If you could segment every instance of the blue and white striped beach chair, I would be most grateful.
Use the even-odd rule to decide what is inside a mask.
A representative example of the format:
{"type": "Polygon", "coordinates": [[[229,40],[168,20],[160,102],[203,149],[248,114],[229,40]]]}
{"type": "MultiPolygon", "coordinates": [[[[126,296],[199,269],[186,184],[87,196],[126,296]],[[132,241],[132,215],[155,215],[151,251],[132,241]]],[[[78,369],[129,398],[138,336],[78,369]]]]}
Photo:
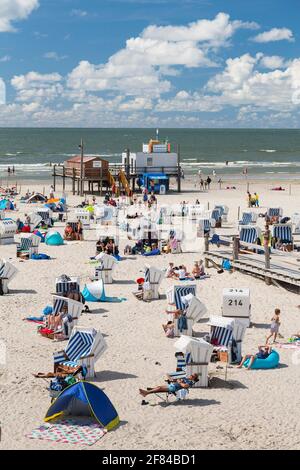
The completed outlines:
{"type": "MultiPolygon", "coordinates": [[[[191,294],[184,298],[188,301],[188,306],[185,311],[186,323],[187,328],[180,330],[178,326],[178,321],[179,320],[175,319],[174,336],[177,337],[182,335],[193,336],[193,328],[194,324],[200,320],[207,313],[207,309],[205,305],[197,298],[191,294]]],[[[181,298],[181,302],[185,299],[181,298]]]]}
{"type": "Polygon", "coordinates": [[[240,362],[242,355],[242,341],[244,337],[247,325],[243,323],[237,319],[232,318],[228,318],[217,316],[212,316],[207,324],[211,327],[210,337],[210,341],[217,344],[214,346],[217,348],[226,348],[228,352],[229,358],[229,363],[236,362],[240,362]]]}
{"type": "Polygon", "coordinates": [[[211,217],[214,221],[215,219],[216,224],[221,224],[222,219],[221,214],[221,210],[216,208],[212,210],[211,217]]]}
{"type": "Polygon", "coordinates": [[[189,294],[196,296],[196,291],[197,287],[196,284],[188,284],[184,285],[178,285],[174,286],[167,290],[166,294],[167,296],[168,304],[171,305],[175,305],[176,309],[183,310],[184,310],[185,306],[182,297],[184,297],[189,294]]]}
{"type": "Polygon", "coordinates": [[[52,314],[55,315],[62,312],[64,307],[67,306],[68,320],[67,322],[64,322],[64,331],[66,338],[70,337],[72,330],[77,323],[84,307],[82,303],[75,300],[59,296],[53,295],[53,310],[52,314]]]}
{"type": "Polygon", "coordinates": [[[37,254],[39,249],[39,246],[41,238],[39,236],[32,234],[28,234],[28,236],[22,235],[21,238],[20,242],[17,246],[17,257],[18,257],[22,254],[26,254],[30,257],[33,254],[37,254]]]}
{"type": "Polygon", "coordinates": [[[203,217],[202,217],[198,219],[197,224],[198,224],[197,231],[197,237],[203,237],[207,234],[212,235],[214,232],[215,223],[215,219],[203,217]]]}
{"type": "Polygon", "coordinates": [[[95,363],[108,347],[100,331],[90,328],[79,327],[75,326],[73,330],[65,350],[55,353],[54,354],[54,371],[56,371],[58,365],[64,365],[70,367],[84,366],[86,368],[87,372],[85,376],[87,378],[95,377],[95,363]]]}
{"type": "Polygon", "coordinates": [[[270,221],[270,223],[276,223],[280,222],[283,212],[282,208],[278,207],[274,207],[276,208],[268,208],[267,215],[270,221]]]}
{"type": "Polygon", "coordinates": [[[70,277],[63,275],[56,279],[56,294],[65,295],[69,294],[71,292],[75,292],[79,293],[80,291],[80,279],[77,277],[70,277]]]}
{"type": "Polygon", "coordinates": [[[282,243],[287,244],[293,244],[292,225],[290,224],[274,224],[272,228],[272,234],[274,238],[275,236],[277,240],[281,240],[282,243]]]}
{"type": "Polygon", "coordinates": [[[243,212],[242,214],[242,218],[239,222],[239,225],[249,225],[253,222],[252,219],[252,213],[250,212],[243,212]]]}
{"type": "Polygon", "coordinates": [[[52,222],[52,216],[53,214],[51,210],[47,208],[37,208],[35,212],[41,217],[42,221],[41,223],[50,227],[53,225],[52,222]]]}
{"type": "Polygon", "coordinates": [[[257,239],[260,237],[261,231],[259,227],[254,226],[252,227],[243,227],[240,231],[240,241],[246,243],[252,244],[256,244],[257,239]]]}
{"type": "Polygon", "coordinates": [[[0,245],[14,244],[14,237],[17,231],[17,225],[15,221],[11,219],[3,219],[5,220],[0,220],[0,245]]]}

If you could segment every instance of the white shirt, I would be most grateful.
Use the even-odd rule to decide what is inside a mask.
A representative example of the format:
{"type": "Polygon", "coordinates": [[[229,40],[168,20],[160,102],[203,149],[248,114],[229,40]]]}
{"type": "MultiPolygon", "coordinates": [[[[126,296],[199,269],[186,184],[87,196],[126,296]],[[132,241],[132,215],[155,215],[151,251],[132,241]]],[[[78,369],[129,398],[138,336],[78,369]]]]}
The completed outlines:
{"type": "Polygon", "coordinates": [[[186,273],[185,269],[179,269],[177,272],[179,279],[185,279],[186,277],[186,273]]]}

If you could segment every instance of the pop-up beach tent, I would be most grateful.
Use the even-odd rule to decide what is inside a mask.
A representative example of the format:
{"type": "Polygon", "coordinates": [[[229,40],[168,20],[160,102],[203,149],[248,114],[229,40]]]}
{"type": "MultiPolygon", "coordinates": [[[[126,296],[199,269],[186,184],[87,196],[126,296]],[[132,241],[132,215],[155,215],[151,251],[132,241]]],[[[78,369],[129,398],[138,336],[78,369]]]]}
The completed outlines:
{"type": "Polygon", "coordinates": [[[64,241],[60,233],[55,231],[50,231],[46,236],[45,241],[46,245],[57,246],[63,245],[64,243],[64,241]]]}
{"type": "Polygon", "coordinates": [[[119,417],[116,410],[111,402],[104,392],[93,384],[85,381],[79,381],[63,390],[50,407],[44,419],[46,422],[59,417],[72,416],[84,416],[93,417],[102,426],[108,430],[111,430],[119,424],[119,417]]]}
{"type": "Polygon", "coordinates": [[[15,208],[13,202],[8,199],[2,199],[0,202],[0,210],[8,210],[12,211],[16,209],[15,208]]]}

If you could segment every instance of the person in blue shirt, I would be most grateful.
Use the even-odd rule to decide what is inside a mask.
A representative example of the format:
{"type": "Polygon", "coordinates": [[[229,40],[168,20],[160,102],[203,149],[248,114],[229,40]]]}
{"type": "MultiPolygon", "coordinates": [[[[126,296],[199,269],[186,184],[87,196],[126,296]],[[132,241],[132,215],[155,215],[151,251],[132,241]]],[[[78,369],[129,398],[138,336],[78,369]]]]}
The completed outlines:
{"type": "Polygon", "coordinates": [[[261,359],[266,359],[270,354],[272,349],[271,346],[267,345],[261,345],[263,346],[258,346],[258,352],[254,355],[245,355],[242,359],[241,363],[239,364],[238,368],[242,368],[242,367],[245,362],[245,361],[249,359],[249,362],[247,368],[249,370],[253,364],[256,358],[261,359]]]}

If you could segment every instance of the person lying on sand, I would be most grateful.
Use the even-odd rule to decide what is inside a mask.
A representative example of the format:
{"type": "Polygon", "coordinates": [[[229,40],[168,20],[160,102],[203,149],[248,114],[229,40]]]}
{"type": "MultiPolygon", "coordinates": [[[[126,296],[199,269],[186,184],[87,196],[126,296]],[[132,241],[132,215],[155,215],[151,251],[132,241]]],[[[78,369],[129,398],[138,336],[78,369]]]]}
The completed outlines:
{"type": "Polygon", "coordinates": [[[272,348],[272,347],[268,345],[264,345],[262,346],[258,346],[258,352],[254,355],[247,355],[243,356],[242,360],[238,367],[236,368],[242,368],[242,367],[247,359],[250,359],[249,362],[247,369],[250,370],[256,358],[261,359],[265,359],[270,355],[272,348]]]}
{"type": "Polygon", "coordinates": [[[198,374],[193,374],[185,378],[177,379],[173,379],[166,381],[169,383],[166,385],[162,385],[155,387],[151,388],[147,388],[147,390],[141,389],[139,389],[139,393],[144,397],[145,397],[150,394],[161,393],[175,393],[180,390],[183,389],[188,389],[195,384],[198,380],[198,374]]]}

